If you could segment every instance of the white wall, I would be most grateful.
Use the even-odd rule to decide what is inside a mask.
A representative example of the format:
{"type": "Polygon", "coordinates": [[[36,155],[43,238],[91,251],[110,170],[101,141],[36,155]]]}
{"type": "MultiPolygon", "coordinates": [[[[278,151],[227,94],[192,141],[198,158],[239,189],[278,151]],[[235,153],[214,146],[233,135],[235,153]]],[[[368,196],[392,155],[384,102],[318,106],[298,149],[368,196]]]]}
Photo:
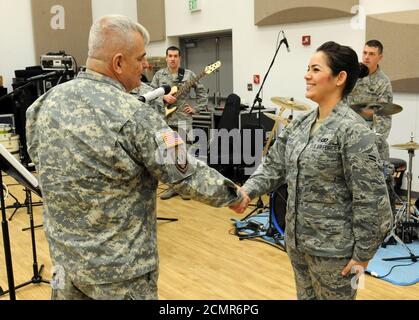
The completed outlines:
{"type": "Polygon", "coordinates": [[[0,0],[0,73],[3,77],[4,86],[11,90],[12,79],[14,76],[14,70],[19,69],[24,69],[25,67],[39,64],[39,61],[36,61],[32,28],[32,18],[30,0],[0,0]]]}

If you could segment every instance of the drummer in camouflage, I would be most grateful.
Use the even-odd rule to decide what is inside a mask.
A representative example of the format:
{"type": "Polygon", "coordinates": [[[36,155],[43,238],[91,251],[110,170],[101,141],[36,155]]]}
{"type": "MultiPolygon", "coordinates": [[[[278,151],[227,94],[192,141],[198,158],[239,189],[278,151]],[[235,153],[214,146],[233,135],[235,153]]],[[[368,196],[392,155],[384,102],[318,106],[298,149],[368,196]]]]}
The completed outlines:
{"type": "MultiPolygon", "coordinates": [[[[351,48],[332,42],[327,42],[320,47],[310,60],[305,78],[307,86],[306,97],[318,103],[318,108],[306,114],[300,115],[282,130],[277,140],[270,150],[265,160],[241,188],[252,198],[270,192],[287,182],[288,190],[285,236],[286,248],[294,270],[298,299],[355,299],[357,290],[353,272],[365,268],[391,227],[391,212],[381,164],[375,143],[375,134],[366,127],[363,118],[349,107],[346,97],[355,84],[360,72],[357,55],[351,48]]],[[[230,206],[237,212],[243,212],[249,201],[245,198],[240,205],[230,206]]]]}
{"type": "MultiPolygon", "coordinates": [[[[363,63],[369,68],[369,75],[358,80],[356,85],[352,92],[348,96],[348,100],[349,104],[368,103],[378,102],[391,103],[393,102],[393,96],[391,83],[388,77],[379,66],[379,62],[383,59],[383,46],[379,40],[371,40],[365,43],[363,54],[363,63]]],[[[389,146],[387,142],[391,129],[392,119],[390,115],[386,116],[377,115],[374,127],[377,134],[377,142],[378,150],[383,161],[389,161],[389,146]]]]}
{"type": "Polygon", "coordinates": [[[149,40],[148,32],[140,25],[123,16],[112,15],[100,18],[92,26],[89,37],[89,49],[86,72],[81,72],[76,79],[55,87],[39,98],[27,111],[27,136],[29,153],[36,166],[44,203],[44,226],[56,272],[52,280],[54,299],[157,299],[158,259],[156,232],[156,191],[159,179],[179,192],[187,192],[194,199],[216,207],[234,204],[243,198],[235,185],[214,170],[187,154],[184,141],[168,127],[161,116],[150,106],[141,102],[129,92],[140,86],[140,77],[145,61],[145,45],[149,40]]]}
{"type": "MultiPolygon", "coordinates": [[[[389,103],[393,103],[393,96],[391,82],[387,75],[383,72],[379,65],[383,58],[383,46],[381,42],[377,40],[370,40],[365,43],[363,54],[363,63],[369,68],[369,75],[358,80],[354,90],[348,95],[348,101],[350,105],[365,103],[377,103],[375,102],[389,103]]],[[[392,122],[392,115],[375,115],[375,124],[372,120],[372,113],[369,118],[365,116],[366,110],[363,113],[370,127],[376,132],[376,142],[380,157],[383,162],[385,176],[393,214],[394,216],[396,212],[395,201],[396,203],[396,195],[394,189],[394,179],[393,177],[394,167],[389,160],[390,156],[389,151],[389,145],[387,141],[390,133],[392,122]]]]}

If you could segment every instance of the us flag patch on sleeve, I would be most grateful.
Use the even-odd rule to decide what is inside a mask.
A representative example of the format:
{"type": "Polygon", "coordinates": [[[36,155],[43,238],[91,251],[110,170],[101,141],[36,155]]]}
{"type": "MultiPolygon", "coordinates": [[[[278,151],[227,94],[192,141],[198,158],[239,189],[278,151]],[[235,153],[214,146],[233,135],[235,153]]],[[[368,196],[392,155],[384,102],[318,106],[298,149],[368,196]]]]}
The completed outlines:
{"type": "Polygon", "coordinates": [[[177,132],[173,131],[167,131],[162,134],[163,140],[167,149],[172,148],[185,143],[183,141],[177,132]]]}

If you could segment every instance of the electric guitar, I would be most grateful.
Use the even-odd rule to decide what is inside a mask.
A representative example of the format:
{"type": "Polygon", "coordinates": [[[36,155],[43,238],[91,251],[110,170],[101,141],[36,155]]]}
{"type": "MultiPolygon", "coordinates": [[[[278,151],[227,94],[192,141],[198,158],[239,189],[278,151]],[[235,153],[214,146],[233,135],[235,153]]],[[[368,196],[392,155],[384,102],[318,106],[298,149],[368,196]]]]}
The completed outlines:
{"type": "MultiPolygon", "coordinates": [[[[168,94],[172,95],[177,98],[178,97],[186,93],[203,77],[212,73],[221,67],[221,63],[222,62],[218,61],[214,63],[204,68],[205,69],[195,77],[188,81],[184,84],[178,88],[177,86],[173,86],[171,92],[168,94]]],[[[165,106],[165,113],[166,117],[167,117],[177,110],[177,107],[172,105],[168,103],[165,103],[164,108],[165,106]]]]}

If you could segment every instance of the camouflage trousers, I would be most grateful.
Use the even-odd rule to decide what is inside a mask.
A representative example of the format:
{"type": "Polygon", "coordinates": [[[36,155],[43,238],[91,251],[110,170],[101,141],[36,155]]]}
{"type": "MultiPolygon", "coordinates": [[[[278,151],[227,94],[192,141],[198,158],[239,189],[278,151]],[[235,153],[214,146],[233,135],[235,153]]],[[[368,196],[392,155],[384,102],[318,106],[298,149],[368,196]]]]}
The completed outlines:
{"type": "Polygon", "coordinates": [[[297,298],[300,300],[355,300],[356,296],[356,290],[352,288],[351,280],[354,274],[349,274],[345,277],[340,274],[351,258],[334,258],[314,256],[300,252],[298,249],[291,248],[287,245],[287,252],[290,258],[294,273],[297,292],[297,298]]]}
{"type": "Polygon", "coordinates": [[[51,299],[54,300],[158,300],[157,287],[158,271],[153,271],[137,278],[119,282],[105,284],[83,285],[75,284],[66,276],[64,280],[64,285],[59,289],[53,289],[51,299]]]}

